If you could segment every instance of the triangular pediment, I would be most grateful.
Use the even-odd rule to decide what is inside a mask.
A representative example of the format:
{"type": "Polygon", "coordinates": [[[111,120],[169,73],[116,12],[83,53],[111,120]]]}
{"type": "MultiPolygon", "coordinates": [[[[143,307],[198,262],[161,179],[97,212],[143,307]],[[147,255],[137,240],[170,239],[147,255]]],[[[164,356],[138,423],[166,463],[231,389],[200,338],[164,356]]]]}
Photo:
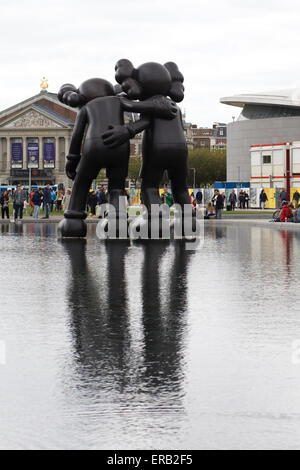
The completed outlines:
{"type": "Polygon", "coordinates": [[[0,128],[3,129],[51,129],[64,128],[66,127],[65,123],[59,122],[59,119],[54,119],[46,113],[40,111],[32,107],[28,109],[1,123],[0,128]]]}

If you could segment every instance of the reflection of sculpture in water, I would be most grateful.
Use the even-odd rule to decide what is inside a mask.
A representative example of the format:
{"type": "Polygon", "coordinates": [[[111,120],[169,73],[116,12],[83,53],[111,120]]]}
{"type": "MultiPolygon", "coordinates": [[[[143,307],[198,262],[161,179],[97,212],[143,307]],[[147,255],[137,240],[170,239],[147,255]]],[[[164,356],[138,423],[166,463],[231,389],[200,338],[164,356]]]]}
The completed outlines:
{"type": "MultiPolygon", "coordinates": [[[[64,237],[86,237],[86,225],[84,221],[86,217],[85,211],[88,194],[92,183],[97,177],[101,169],[106,169],[108,180],[109,203],[115,208],[117,219],[120,211],[119,203],[120,197],[124,196],[125,180],[128,174],[128,164],[130,152],[129,139],[144,129],[144,121],[140,120],[129,124],[124,125],[123,111],[142,112],[158,115],[170,119],[175,117],[177,110],[173,103],[163,97],[155,101],[133,102],[123,97],[115,96],[115,90],[111,83],[103,79],[97,78],[88,80],[81,84],[78,90],[72,85],[68,84],[62,86],[58,94],[58,98],[67,105],[80,108],[76,119],[67,160],[66,170],[68,177],[74,181],[71,197],[68,210],[64,214],[65,218],[59,225],[60,234],[64,237]],[[121,145],[104,145],[101,135],[112,126],[121,138],[121,145]]],[[[123,212],[126,218],[125,202],[123,212]]]]}
{"type": "MultiPolygon", "coordinates": [[[[96,267],[93,255],[93,272],[89,265],[86,253],[86,246],[83,240],[69,240],[63,245],[70,259],[71,267],[70,285],[68,291],[68,300],[71,312],[71,328],[74,339],[75,355],[83,375],[82,380],[90,383],[92,391],[112,393],[117,390],[127,392],[137,400],[141,390],[156,395],[162,392],[161,397],[171,407],[175,406],[174,399],[178,398],[177,405],[182,407],[180,390],[184,372],[182,365],[186,324],[187,284],[187,269],[190,252],[185,250],[185,246],[176,244],[174,253],[172,244],[166,253],[167,242],[156,243],[149,241],[143,246],[143,253],[141,257],[137,249],[137,260],[140,261],[142,298],[141,321],[130,323],[132,313],[128,297],[127,262],[129,247],[126,241],[106,242],[105,253],[101,253],[101,266],[107,266],[103,269],[96,267]],[[161,263],[164,253],[170,258],[167,268],[167,276],[169,283],[164,283],[163,288],[160,281],[161,263]],[[132,344],[138,339],[138,352],[132,344]],[[96,272],[102,275],[98,281],[96,272]]],[[[139,267],[135,261],[135,269],[139,267]]]]}
{"type": "Polygon", "coordinates": [[[143,245],[144,259],[142,270],[142,305],[143,316],[142,320],[145,340],[144,355],[146,381],[153,386],[168,390],[176,394],[181,386],[184,373],[183,365],[184,357],[184,342],[186,326],[187,292],[188,287],[187,276],[187,270],[191,252],[186,250],[185,243],[179,241],[171,245],[167,242],[151,243],[146,241],[143,245]],[[168,270],[163,280],[160,276],[162,265],[162,260],[168,244],[170,248],[168,270]]]}

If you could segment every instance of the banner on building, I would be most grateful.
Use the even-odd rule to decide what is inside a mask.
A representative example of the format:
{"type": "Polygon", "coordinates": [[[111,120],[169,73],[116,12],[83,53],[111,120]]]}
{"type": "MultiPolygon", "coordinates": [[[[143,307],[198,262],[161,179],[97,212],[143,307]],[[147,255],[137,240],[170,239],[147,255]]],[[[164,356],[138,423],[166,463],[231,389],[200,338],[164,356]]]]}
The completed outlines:
{"type": "Polygon", "coordinates": [[[38,142],[28,142],[27,146],[28,160],[28,168],[38,168],[39,166],[39,146],[38,142]]]}
{"type": "Polygon", "coordinates": [[[55,149],[54,142],[45,142],[44,145],[44,168],[54,168],[55,166],[55,149]]]}
{"type": "Polygon", "coordinates": [[[19,168],[19,169],[23,168],[23,148],[22,143],[16,142],[18,143],[12,143],[11,150],[11,167],[14,168],[19,168]]]}

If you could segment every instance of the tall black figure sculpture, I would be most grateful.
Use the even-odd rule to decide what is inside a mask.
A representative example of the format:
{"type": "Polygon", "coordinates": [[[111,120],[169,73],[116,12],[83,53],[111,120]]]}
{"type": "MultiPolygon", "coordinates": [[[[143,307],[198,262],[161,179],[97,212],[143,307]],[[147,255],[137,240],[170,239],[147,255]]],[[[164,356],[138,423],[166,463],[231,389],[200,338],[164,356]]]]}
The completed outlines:
{"type": "Polygon", "coordinates": [[[130,152],[129,139],[144,129],[145,124],[143,120],[124,125],[123,111],[127,111],[160,116],[167,119],[173,119],[177,112],[175,105],[169,100],[162,98],[140,102],[133,102],[123,97],[115,96],[115,90],[112,84],[104,79],[96,78],[85,81],[80,86],[78,90],[72,85],[68,84],[62,86],[58,94],[59,99],[70,106],[80,108],[77,117],[73,132],[67,161],[66,170],[68,177],[74,181],[69,208],[64,214],[65,218],[59,225],[59,231],[63,237],[86,237],[86,225],[84,221],[86,217],[85,209],[88,193],[92,183],[102,168],[106,168],[108,180],[109,203],[114,206],[118,218],[119,210],[119,198],[124,195],[125,182],[128,172],[128,164],[130,152]],[[114,131],[114,135],[118,137],[118,145],[104,145],[101,135],[112,127],[114,131]]]}
{"type": "MultiPolygon", "coordinates": [[[[160,205],[161,201],[159,193],[159,187],[164,171],[167,170],[171,183],[174,202],[183,207],[190,204],[187,182],[188,170],[188,153],[180,109],[176,105],[177,113],[175,118],[171,120],[164,119],[157,113],[147,117],[142,111],[142,118],[141,122],[145,131],[143,138],[143,164],[141,173],[142,181],[142,200],[150,214],[152,204],[160,205]]],[[[169,62],[163,65],[153,62],[146,63],[135,69],[132,63],[125,58],[116,63],[116,79],[130,100],[144,100],[156,102],[164,97],[169,97],[176,102],[181,102],[184,97],[183,76],[175,63],[169,62]]],[[[112,128],[103,135],[104,144],[115,146],[124,142],[118,127],[112,128]]]]}

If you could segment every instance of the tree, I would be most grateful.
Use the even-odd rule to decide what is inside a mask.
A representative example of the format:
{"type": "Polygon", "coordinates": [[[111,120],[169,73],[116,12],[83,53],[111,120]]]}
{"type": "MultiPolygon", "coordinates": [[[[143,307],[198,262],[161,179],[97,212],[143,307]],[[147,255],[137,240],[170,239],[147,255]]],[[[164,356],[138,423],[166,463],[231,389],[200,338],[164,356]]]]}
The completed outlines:
{"type": "Polygon", "coordinates": [[[128,176],[136,185],[137,180],[139,179],[142,161],[141,157],[137,156],[133,156],[135,157],[130,157],[129,164],[128,176]]]}
{"type": "MultiPolygon", "coordinates": [[[[189,152],[189,168],[195,168],[196,172],[195,183],[196,181],[196,187],[201,187],[211,185],[216,181],[226,181],[226,151],[224,150],[195,149],[190,151],[189,152]]],[[[189,186],[193,188],[194,181],[193,174],[190,170],[189,175],[189,186]]]]}

